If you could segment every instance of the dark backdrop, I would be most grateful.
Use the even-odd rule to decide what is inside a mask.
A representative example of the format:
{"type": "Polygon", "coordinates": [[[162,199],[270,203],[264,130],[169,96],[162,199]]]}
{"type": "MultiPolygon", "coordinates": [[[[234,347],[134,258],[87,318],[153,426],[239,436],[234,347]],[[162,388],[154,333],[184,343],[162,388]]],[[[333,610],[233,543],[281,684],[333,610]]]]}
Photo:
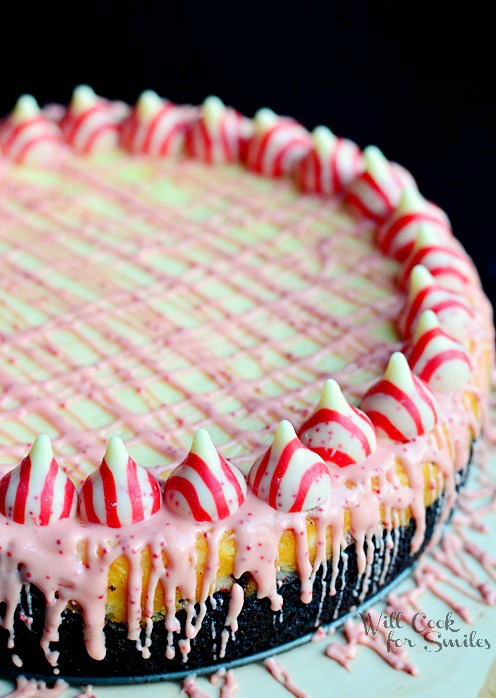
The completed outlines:
{"type": "Polygon", "coordinates": [[[467,3],[458,12],[452,2],[445,10],[434,0],[430,4],[404,3],[399,0],[307,3],[292,11],[288,2],[201,2],[89,0],[83,3],[39,3],[34,10],[27,2],[7,11],[3,4],[0,31],[0,112],[6,112],[21,92],[32,92],[41,101],[68,101],[73,86],[86,81],[104,96],[134,101],[142,89],[149,87],[174,100],[198,102],[213,92],[249,115],[262,105],[299,118],[308,128],[323,123],[363,145],[378,144],[387,156],[400,162],[413,172],[424,194],[444,207],[452,220],[455,232],[475,259],[490,297],[496,302],[496,263],[494,217],[496,145],[496,108],[492,24],[476,4],[467,3]]]}

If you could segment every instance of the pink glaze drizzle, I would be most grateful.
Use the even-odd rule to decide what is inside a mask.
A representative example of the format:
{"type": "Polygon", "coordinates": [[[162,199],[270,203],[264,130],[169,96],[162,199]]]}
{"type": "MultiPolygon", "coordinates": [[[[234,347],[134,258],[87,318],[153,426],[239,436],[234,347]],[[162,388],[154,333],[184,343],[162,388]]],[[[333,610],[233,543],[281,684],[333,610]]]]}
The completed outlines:
{"type": "MultiPolygon", "coordinates": [[[[343,645],[333,642],[325,650],[326,656],[336,661],[349,671],[350,667],[350,660],[356,658],[358,645],[362,645],[371,649],[393,668],[414,675],[418,673],[416,667],[407,660],[408,653],[405,649],[392,646],[389,652],[386,645],[387,631],[379,623],[377,635],[367,634],[362,624],[358,622],[346,621],[344,628],[344,633],[347,643],[343,645]]],[[[375,625],[380,622],[375,611],[368,611],[375,625]]]]}
{"type": "MultiPolygon", "coordinates": [[[[8,229],[22,224],[28,239],[12,243],[11,252],[5,254],[3,284],[13,273],[18,295],[50,313],[41,327],[27,327],[23,315],[13,313],[12,331],[4,335],[1,347],[8,364],[0,372],[4,398],[20,404],[9,409],[9,420],[20,421],[25,413],[38,413],[57,433],[56,452],[71,452],[70,467],[79,481],[102,459],[101,445],[111,430],[128,429],[127,447],[143,442],[156,452],[156,462],[180,462],[194,427],[215,425],[229,437],[222,450],[228,459],[234,450],[234,462],[248,463],[264,449],[257,431],[240,428],[247,416],[270,427],[298,405],[309,407],[327,374],[323,369],[330,341],[336,342],[336,352],[350,357],[356,367],[379,373],[391,348],[374,341],[371,330],[389,319],[392,323],[401,305],[401,294],[394,292],[394,274],[384,274],[384,258],[371,246],[370,226],[346,218],[330,236],[324,226],[335,214],[344,215],[337,203],[300,196],[288,204],[289,182],[272,183],[268,193],[253,186],[257,178],[236,170],[236,187],[230,181],[233,172],[215,168],[206,174],[198,164],[188,161],[172,166],[170,161],[150,165],[149,185],[159,182],[161,177],[176,179],[194,193],[197,206],[231,207],[230,217],[213,213],[210,219],[195,222],[181,209],[157,203],[142,184],[131,189],[122,181],[112,184],[107,173],[73,160],[60,174],[82,188],[80,196],[68,199],[53,189],[48,193],[32,184],[3,181],[0,215],[8,229]],[[76,275],[92,295],[104,297],[85,302],[65,290],[55,292],[49,278],[20,270],[17,261],[40,235],[44,238],[36,256],[57,273],[76,275]],[[222,335],[238,351],[261,367],[260,379],[244,381],[225,371],[226,360],[203,347],[206,331],[222,335]],[[277,229],[276,254],[270,251],[264,239],[251,244],[235,241],[221,229],[226,223],[244,228],[253,224],[263,212],[264,223],[277,229]],[[271,322],[282,322],[316,343],[315,351],[304,358],[285,353],[282,341],[273,339],[268,331],[271,322]],[[342,289],[342,276],[335,271],[333,260],[343,249],[349,253],[343,272],[379,284],[382,297],[367,303],[359,291],[342,289]],[[176,324],[156,309],[159,299],[170,301],[175,295],[191,299],[191,315],[203,324],[189,329],[176,324]],[[99,262],[100,255],[110,255],[118,266],[132,264],[154,281],[130,291],[99,262]],[[96,431],[80,419],[75,427],[73,409],[81,398],[98,401],[110,416],[105,428],[96,431]],[[105,201],[122,209],[122,240],[116,234],[115,224],[84,206],[85,199],[95,187],[105,201]],[[209,297],[211,284],[216,281],[247,297],[249,308],[239,316],[209,297]],[[49,337],[56,332],[67,333],[95,356],[95,363],[81,366],[49,337]],[[130,391],[140,391],[144,413],[131,412],[104,379],[104,372],[114,373],[130,391]],[[188,269],[178,279],[159,272],[152,264],[154,255],[168,255],[172,243],[175,258],[188,269]],[[83,271],[84,259],[63,247],[68,235],[98,249],[93,266],[83,271]],[[185,380],[196,365],[215,385],[209,394],[199,394],[185,387],[185,380]],[[179,400],[171,406],[159,403],[151,390],[155,379],[177,390],[179,400]],[[37,366],[36,377],[23,375],[13,380],[8,361],[15,369],[19,352],[37,366]],[[278,284],[273,275],[290,271],[301,278],[306,287],[295,292],[278,284]],[[332,308],[323,304],[330,294],[357,309],[345,317],[332,317],[332,308]],[[295,253],[281,256],[278,250],[312,235],[305,258],[295,253]],[[137,344],[117,329],[121,325],[148,340],[145,345],[137,344]],[[111,343],[110,354],[91,338],[90,327],[111,343]],[[142,244],[141,224],[151,229],[146,248],[137,255],[133,251],[142,244]],[[234,268],[254,281],[251,286],[240,285],[230,271],[234,268]],[[136,378],[130,368],[138,362],[154,377],[136,378]],[[199,265],[190,250],[200,244],[199,253],[216,260],[199,265]],[[21,211],[6,206],[7,199],[21,207],[28,205],[37,222],[21,211]],[[283,363],[275,370],[264,352],[274,351],[283,363]],[[163,368],[178,358],[188,366],[172,371],[163,368]],[[227,400],[240,404],[230,412],[223,407],[227,400]],[[69,205],[75,221],[70,223],[63,211],[69,205]],[[247,333],[257,341],[257,347],[246,346],[247,333]],[[366,244],[354,248],[348,242],[354,238],[366,244]],[[309,375],[304,384],[299,376],[303,370],[309,375]]],[[[351,365],[333,372],[348,396],[359,397],[363,390],[349,381],[351,365]]],[[[2,463],[24,457],[24,444],[2,449],[2,463]]]]}
{"type": "Polygon", "coordinates": [[[4,695],[3,698],[58,698],[63,695],[63,694],[68,687],[68,684],[61,680],[58,680],[52,688],[47,688],[46,684],[32,679],[27,679],[23,676],[19,676],[16,681],[16,690],[4,695]]]}
{"type": "Polygon", "coordinates": [[[305,692],[297,687],[288,671],[283,666],[280,662],[271,657],[263,662],[264,665],[273,678],[290,693],[297,698],[309,698],[309,695],[305,692]]]}
{"type": "Polygon", "coordinates": [[[196,677],[192,675],[183,680],[181,693],[183,693],[189,698],[210,698],[207,694],[196,686],[196,677]]]}
{"type": "Polygon", "coordinates": [[[74,698],[98,698],[97,696],[93,691],[93,687],[89,685],[84,688],[84,689],[82,693],[81,693],[77,696],[74,698]]]}
{"type": "Polygon", "coordinates": [[[222,684],[220,687],[220,694],[219,698],[234,698],[234,697],[238,691],[238,684],[233,670],[226,671],[223,667],[217,672],[211,675],[209,678],[211,684],[216,685],[222,680],[222,684]]]}

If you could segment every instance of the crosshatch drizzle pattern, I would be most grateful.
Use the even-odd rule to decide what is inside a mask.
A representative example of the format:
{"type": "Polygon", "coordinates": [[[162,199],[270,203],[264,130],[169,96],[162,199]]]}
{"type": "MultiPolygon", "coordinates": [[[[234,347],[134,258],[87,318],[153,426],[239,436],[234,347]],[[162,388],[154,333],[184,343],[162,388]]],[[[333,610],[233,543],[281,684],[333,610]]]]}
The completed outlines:
{"type": "Polygon", "coordinates": [[[206,425],[223,454],[248,467],[268,442],[278,421],[287,417],[297,425],[316,400],[324,379],[333,375],[355,402],[383,368],[397,340],[393,325],[402,298],[393,285],[396,267],[375,249],[371,227],[351,217],[339,203],[297,194],[291,182],[264,180],[235,166],[208,168],[191,160],[148,162],[115,156],[98,161],[70,160],[58,174],[18,168],[0,182],[0,357],[0,464],[4,471],[22,458],[37,432],[46,431],[54,440],[59,462],[81,480],[101,459],[104,441],[113,433],[121,434],[139,463],[164,469],[182,458],[196,428],[206,425]]]}

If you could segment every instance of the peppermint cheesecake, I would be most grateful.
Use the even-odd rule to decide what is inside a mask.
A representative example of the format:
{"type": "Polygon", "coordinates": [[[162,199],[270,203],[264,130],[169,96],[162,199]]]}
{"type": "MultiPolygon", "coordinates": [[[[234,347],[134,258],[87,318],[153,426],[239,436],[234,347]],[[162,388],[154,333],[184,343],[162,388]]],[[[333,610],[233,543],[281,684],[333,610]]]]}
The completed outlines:
{"type": "Polygon", "coordinates": [[[338,622],[399,579],[440,536],[468,472],[472,445],[483,427],[493,356],[492,313],[471,260],[454,237],[447,214],[422,196],[411,174],[371,146],[364,149],[320,126],[310,133],[301,123],[263,108],[251,119],[211,97],[200,107],[177,105],[147,90],[133,107],[101,98],[85,85],[76,89],[69,106],[39,104],[26,95],[0,123],[0,242],[3,262],[0,307],[1,392],[0,475],[0,670],[3,675],[61,676],[76,682],[152,680],[241,663],[309,637],[320,626],[338,622]]]}

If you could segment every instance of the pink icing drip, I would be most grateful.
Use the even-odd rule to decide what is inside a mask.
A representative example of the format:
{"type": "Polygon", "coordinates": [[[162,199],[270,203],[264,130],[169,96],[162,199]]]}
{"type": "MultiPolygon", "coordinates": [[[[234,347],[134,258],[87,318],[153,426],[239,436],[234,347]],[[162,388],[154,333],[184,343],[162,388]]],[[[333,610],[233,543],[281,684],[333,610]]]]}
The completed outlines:
{"type": "Polygon", "coordinates": [[[93,691],[93,687],[91,686],[86,686],[83,692],[81,693],[77,696],[74,698],[98,698],[96,694],[93,691]]]}
{"type": "Polygon", "coordinates": [[[404,649],[392,645],[388,652],[387,641],[387,631],[382,627],[375,611],[369,611],[374,623],[379,625],[377,634],[367,634],[362,623],[350,621],[346,622],[344,631],[347,642],[344,646],[333,642],[326,648],[325,655],[339,663],[346,669],[350,669],[350,661],[356,657],[358,645],[362,645],[371,649],[393,668],[403,671],[415,676],[418,672],[415,666],[408,661],[408,652],[404,649]]]}
{"type": "Polygon", "coordinates": [[[47,688],[45,683],[19,676],[16,681],[16,688],[14,691],[4,695],[3,698],[57,698],[63,694],[68,687],[68,684],[61,680],[58,680],[53,688],[47,688]]]}
{"type": "Polygon", "coordinates": [[[312,637],[312,642],[316,642],[314,643],[320,642],[326,638],[327,634],[325,629],[321,626],[319,626],[314,633],[312,637]]]}
{"type": "Polygon", "coordinates": [[[226,672],[226,674],[223,686],[221,688],[220,698],[234,698],[234,697],[238,690],[238,685],[233,671],[231,670],[226,672]]]}
{"type": "Polygon", "coordinates": [[[225,623],[226,627],[229,627],[234,637],[238,629],[238,617],[242,610],[244,603],[244,589],[238,584],[234,582],[231,589],[228,615],[227,615],[225,623]]]}
{"type": "Polygon", "coordinates": [[[189,676],[183,681],[181,693],[183,693],[189,698],[210,698],[207,694],[196,686],[195,676],[189,676]]]}
{"type": "Polygon", "coordinates": [[[238,690],[238,684],[233,670],[220,669],[219,671],[211,675],[209,680],[212,685],[217,685],[222,680],[223,682],[220,688],[220,698],[234,698],[238,690]]]}
{"type": "Polygon", "coordinates": [[[264,665],[274,679],[290,693],[297,698],[309,698],[308,694],[296,686],[290,674],[282,665],[282,664],[273,658],[270,658],[264,661],[264,665]]]}

